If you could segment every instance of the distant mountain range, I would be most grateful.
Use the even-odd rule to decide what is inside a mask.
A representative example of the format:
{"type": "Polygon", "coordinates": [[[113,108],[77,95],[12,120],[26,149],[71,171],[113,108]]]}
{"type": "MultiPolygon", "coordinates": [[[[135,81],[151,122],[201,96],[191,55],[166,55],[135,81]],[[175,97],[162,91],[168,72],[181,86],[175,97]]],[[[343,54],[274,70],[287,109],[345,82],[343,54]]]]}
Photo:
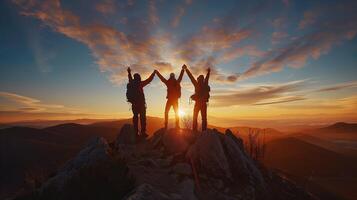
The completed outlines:
{"type": "MultiPolygon", "coordinates": [[[[15,124],[23,127],[13,127],[0,129],[0,200],[7,195],[5,194],[13,193],[26,186],[25,182],[31,181],[33,176],[42,177],[46,177],[78,152],[87,142],[91,137],[98,136],[104,137],[109,141],[113,141],[116,137],[121,127],[127,123],[131,123],[131,119],[113,120],[109,121],[105,120],[98,121],[87,119],[75,121],[82,124],[72,123],[58,124],[62,121],[41,121],[21,123],[15,124]],[[33,127],[46,127],[44,128],[31,128],[33,127]],[[51,124],[56,124],[53,126],[47,126],[51,124]]],[[[350,173],[352,169],[357,168],[356,160],[346,155],[345,150],[339,143],[325,139],[324,135],[334,135],[339,134],[340,137],[347,135],[357,135],[357,124],[337,123],[330,126],[309,131],[303,134],[288,134],[272,129],[263,129],[247,127],[231,127],[230,129],[237,135],[246,140],[249,133],[259,132],[265,134],[267,145],[267,156],[264,162],[270,167],[279,169],[295,176],[305,177],[312,174],[329,175],[337,176],[342,172],[346,174],[350,173]]],[[[148,133],[151,134],[163,126],[163,119],[154,117],[148,117],[148,133]]],[[[213,126],[209,126],[223,132],[225,128],[213,126]]]]}
{"type": "Polygon", "coordinates": [[[357,134],[357,123],[351,123],[339,122],[332,125],[315,130],[322,133],[350,133],[357,134]]]}

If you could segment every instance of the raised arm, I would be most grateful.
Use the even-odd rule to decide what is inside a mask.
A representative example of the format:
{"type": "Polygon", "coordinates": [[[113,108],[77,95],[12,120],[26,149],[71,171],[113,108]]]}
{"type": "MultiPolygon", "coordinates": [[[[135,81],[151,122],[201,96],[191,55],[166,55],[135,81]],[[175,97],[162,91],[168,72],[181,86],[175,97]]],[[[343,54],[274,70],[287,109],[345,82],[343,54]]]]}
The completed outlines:
{"type": "Polygon", "coordinates": [[[142,81],[142,87],[144,87],[150,83],[153,79],[155,74],[155,71],[153,72],[152,73],[146,80],[142,81]]]}
{"type": "Polygon", "coordinates": [[[156,73],[159,78],[163,83],[167,84],[167,81],[161,74],[158,70],[155,70],[156,73]]]}
{"type": "Polygon", "coordinates": [[[181,82],[184,74],[184,69],[182,68],[179,76],[177,80],[179,83],[181,82]]]}
{"type": "Polygon", "coordinates": [[[185,69],[187,74],[191,81],[194,86],[198,85],[197,84],[197,81],[196,80],[193,76],[192,74],[189,70],[185,64],[185,69]]]}
{"type": "Polygon", "coordinates": [[[210,68],[207,69],[207,74],[205,78],[205,82],[207,85],[209,80],[210,74],[210,68]]]}
{"type": "Polygon", "coordinates": [[[133,79],[131,74],[131,70],[129,66],[127,69],[129,82],[131,82],[133,79]]]}

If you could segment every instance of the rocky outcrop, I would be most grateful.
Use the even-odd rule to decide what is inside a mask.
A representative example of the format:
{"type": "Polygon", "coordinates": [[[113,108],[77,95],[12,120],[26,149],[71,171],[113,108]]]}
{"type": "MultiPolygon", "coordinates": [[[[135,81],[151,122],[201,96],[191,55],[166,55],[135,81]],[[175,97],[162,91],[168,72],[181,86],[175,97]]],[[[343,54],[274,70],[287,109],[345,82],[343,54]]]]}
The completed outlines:
{"type": "Polygon", "coordinates": [[[179,154],[185,152],[189,146],[189,144],[186,138],[186,135],[191,133],[190,132],[182,130],[168,129],[163,136],[162,141],[164,147],[166,151],[170,154],[179,154]]]}
{"type": "Polygon", "coordinates": [[[245,154],[239,139],[229,132],[225,135],[220,133],[215,130],[208,130],[202,133],[197,137],[196,141],[189,149],[186,156],[194,165],[197,169],[196,170],[199,175],[207,177],[208,181],[207,182],[206,188],[210,188],[209,182],[212,180],[215,182],[222,183],[220,187],[217,183],[217,189],[224,188],[232,188],[236,187],[245,188],[249,190],[253,190],[254,196],[263,195],[266,191],[264,179],[262,175],[252,159],[247,155],[245,154]]]}
{"type": "Polygon", "coordinates": [[[64,167],[60,169],[56,175],[48,180],[40,189],[41,192],[49,188],[54,189],[58,191],[62,190],[65,184],[70,178],[74,176],[84,167],[92,166],[93,165],[110,160],[110,148],[107,141],[101,137],[95,137],[90,140],[83,150],[81,150],[77,156],[73,159],[66,163],[64,167]]]}
{"type": "Polygon", "coordinates": [[[129,145],[127,144],[132,145],[136,144],[137,135],[136,134],[132,125],[128,124],[124,124],[120,131],[116,139],[115,145],[116,144],[117,146],[123,144],[129,145]]]}
{"type": "MultiPolygon", "coordinates": [[[[296,200],[303,199],[313,199],[310,195],[290,182],[260,166],[245,153],[242,139],[235,136],[229,129],[224,134],[212,129],[201,133],[194,133],[188,130],[160,129],[146,142],[137,142],[131,125],[125,125],[121,130],[117,138],[111,148],[103,138],[96,138],[90,141],[86,147],[72,160],[67,163],[54,177],[50,179],[41,187],[41,192],[50,188],[55,188],[58,194],[64,193],[60,199],[68,199],[74,192],[70,188],[77,190],[77,183],[86,185],[88,180],[93,183],[98,183],[97,179],[86,179],[88,173],[80,173],[84,167],[101,164],[110,161],[109,167],[95,167],[86,171],[96,177],[101,172],[97,170],[105,171],[98,180],[103,181],[100,185],[104,185],[102,189],[111,188],[110,192],[128,200],[155,199],[186,199],[190,200],[203,199],[234,199],[249,200],[292,199],[296,200]],[[117,176],[115,183],[111,182],[112,174],[117,176]],[[118,193],[118,188],[126,188],[118,193]],[[134,182],[126,185],[121,182],[130,182],[134,182]],[[72,179],[76,181],[71,180],[72,184],[68,184],[68,180],[72,179]],[[118,161],[125,163],[117,165],[118,161]]],[[[97,189],[97,185],[91,186],[97,189]]]]}

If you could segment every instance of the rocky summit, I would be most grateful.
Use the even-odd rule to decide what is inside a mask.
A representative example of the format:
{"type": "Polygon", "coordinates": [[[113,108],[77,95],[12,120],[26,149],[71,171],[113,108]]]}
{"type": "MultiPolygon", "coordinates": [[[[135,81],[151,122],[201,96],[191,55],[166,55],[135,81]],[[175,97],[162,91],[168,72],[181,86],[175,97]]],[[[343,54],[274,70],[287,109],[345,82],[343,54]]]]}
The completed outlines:
{"type": "Polygon", "coordinates": [[[52,177],[43,183],[41,187],[29,194],[16,198],[20,199],[110,199],[147,200],[174,199],[178,200],[213,199],[234,199],[247,200],[264,199],[298,200],[315,198],[298,186],[266,168],[252,158],[245,152],[242,139],[237,137],[229,129],[224,133],[209,129],[203,132],[194,132],[183,129],[159,129],[147,140],[138,139],[134,133],[132,126],[127,124],[123,126],[115,141],[109,144],[104,138],[93,138],[81,152],[76,157],[69,161],[52,177]]]}

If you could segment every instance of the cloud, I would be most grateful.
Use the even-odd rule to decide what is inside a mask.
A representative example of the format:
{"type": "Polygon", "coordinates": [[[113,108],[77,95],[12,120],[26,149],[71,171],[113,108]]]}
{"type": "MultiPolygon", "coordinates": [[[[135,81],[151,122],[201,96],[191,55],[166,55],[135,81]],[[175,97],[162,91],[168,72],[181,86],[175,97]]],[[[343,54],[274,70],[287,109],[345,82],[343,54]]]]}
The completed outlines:
{"type": "MultiPolygon", "coordinates": [[[[13,112],[14,111],[18,111],[30,113],[41,112],[49,112],[49,111],[53,112],[57,111],[72,113],[76,113],[80,111],[77,109],[65,107],[66,106],[55,104],[48,104],[44,103],[37,99],[17,94],[13,93],[0,91],[0,101],[2,97],[2,100],[6,99],[11,102],[15,104],[13,112]]],[[[12,107],[14,106],[10,106],[8,107],[12,107]]]]}
{"type": "MultiPolygon", "coordinates": [[[[21,14],[33,17],[38,19],[53,30],[82,43],[88,46],[97,62],[102,72],[110,72],[111,79],[121,83],[126,77],[125,70],[129,65],[135,70],[146,75],[151,71],[152,65],[156,62],[165,62],[160,55],[160,49],[164,40],[167,39],[167,35],[151,34],[151,25],[144,20],[133,18],[127,18],[126,32],[121,31],[113,27],[98,22],[92,23],[86,22],[69,10],[63,9],[59,0],[51,0],[42,2],[34,0],[31,3],[17,0],[13,1],[21,8],[21,14]]],[[[149,18],[151,23],[157,23],[157,19],[154,15],[156,11],[155,2],[150,0],[149,5],[149,18]]]]}
{"type": "Polygon", "coordinates": [[[184,15],[188,6],[192,4],[192,0],[186,0],[183,5],[181,5],[177,6],[174,17],[173,18],[170,23],[173,28],[176,28],[179,24],[181,20],[181,19],[184,15]]]}
{"type": "Polygon", "coordinates": [[[102,2],[98,3],[95,5],[95,9],[99,12],[105,15],[114,14],[116,11],[116,5],[114,1],[112,0],[105,0],[102,2]]]}
{"type": "Polygon", "coordinates": [[[258,57],[260,57],[264,55],[264,52],[260,50],[255,46],[251,45],[247,45],[242,47],[232,48],[228,50],[223,52],[219,57],[220,62],[229,62],[243,56],[258,57]]]}
{"type": "Polygon", "coordinates": [[[288,34],[284,32],[276,31],[274,33],[273,31],[272,38],[272,44],[277,44],[281,42],[281,40],[282,40],[287,37],[288,37],[288,34]]]}
{"type": "Polygon", "coordinates": [[[252,104],[255,105],[267,105],[278,104],[292,102],[297,101],[306,100],[307,98],[300,96],[289,96],[287,97],[279,98],[273,101],[270,101],[259,103],[252,104]]]}
{"type": "Polygon", "coordinates": [[[95,118],[110,118],[113,116],[108,116],[96,114],[88,113],[79,113],[57,112],[25,112],[20,110],[12,111],[8,111],[0,110],[0,123],[7,123],[23,121],[29,121],[42,119],[43,120],[61,120],[65,119],[66,120],[74,119],[95,118]]]}
{"type": "Polygon", "coordinates": [[[256,50],[252,47],[248,47],[247,50],[239,49],[236,46],[246,39],[252,36],[253,31],[248,28],[237,26],[237,21],[232,14],[215,21],[214,23],[203,27],[197,32],[178,41],[176,45],[176,53],[183,61],[191,66],[194,73],[204,73],[209,66],[212,73],[211,80],[215,82],[219,82],[232,83],[238,80],[238,73],[232,73],[228,74],[218,70],[216,65],[223,61],[234,57],[236,52],[241,51],[240,53],[252,53],[256,50]],[[225,58],[221,60],[220,56],[213,55],[220,52],[225,58]]]}
{"type": "Polygon", "coordinates": [[[316,92],[327,92],[340,90],[350,88],[357,88],[357,81],[350,81],[352,82],[347,82],[333,85],[316,90],[316,92]]]}
{"type": "Polygon", "coordinates": [[[149,12],[148,10],[149,14],[149,19],[151,23],[155,25],[158,24],[159,20],[159,18],[157,14],[156,1],[154,0],[149,0],[149,12]]]}
{"type": "Polygon", "coordinates": [[[309,58],[318,59],[321,55],[329,52],[332,47],[346,40],[354,38],[357,32],[357,15],[354,13],[353,18],[345,19],[323,24],[318,29],[296,39],[290,43],[283,47],[272,50],[265,54],[266,55],[256,62],[255,62],[242,74],[242,78],[247,78],[265,74],[282,70],[285,67],[289,67],[298,68],[303,67],[309,58]]]}
{"type": "Polygon", "coordinates": [[[303,18],[299,23],[299,29],[303,29],[307,27],[308,26],[312,25],[316,22],[318,17],[320,14],[321,13],[317,10],[309,10],[311,11],[306,11],[303,16],[303,18]]]}
{"type": "Polygon", "coordinates": [[[171,26],[175,28],[176,27],[178,26],[182,17],[185,13],[185,8],[181,6],[180,6],[178,7],[177,7],[175,16],[174,17],[171,22],[171,26]]]}
{"type": "Polygon", "coordinates": [[[350,113],[356,116],[357,104],[357,97],[356,95],[352,95],[347,97],[335,99],[333,101],[330,99],[319,99],[311,100],[307,103],[303,104],[287,105],[282,105],[278,107],[290,110],[294,109],[305,112],[307,111],[322,110],[321,112],[324,112],[328,113],[329,112],[334,114],[334,116],[338,116],[338,114],[345,113],[350,113]]]}
{"type": "Polygon", "coordinates": [[[298,91],[298,89],[306,82],[303,80],[298,80],[300,81],[295,81],[282,84],[268,85],[259,86],[251,87],[239,90],[233,92],[228,90],[225,94],[214,95],[211,97],[211,101],[214,106],[219,106],[224,107],[238,105],[265,105],[272,104],[283,103],[301,100],[306,99],[302,96],[292,96],[288,94],[298,91]]]}

